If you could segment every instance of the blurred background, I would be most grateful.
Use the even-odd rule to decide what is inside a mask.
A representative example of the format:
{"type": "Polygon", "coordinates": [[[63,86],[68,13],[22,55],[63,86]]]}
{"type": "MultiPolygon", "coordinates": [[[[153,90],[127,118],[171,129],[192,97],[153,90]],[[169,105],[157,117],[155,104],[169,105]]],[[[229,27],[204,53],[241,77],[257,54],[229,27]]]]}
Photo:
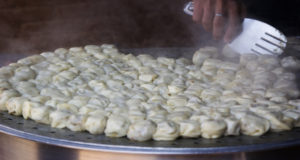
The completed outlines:
{"type": "MultiPolygon", "coordinates": [[[[81,45],[92,44],[113,43],[120,47],[125,48],[164,47],[196,47],[218,42],[211,40],[211,35],[203,31],[201,27],[193,23],[190,16],[184,14],[182,10],[184,5],[189,0],[84,0],[2,0],[0,3],[0,53],[37,53],[47,50],[53,50],[60,47],[83,46],[81,45]]],[[[299,10],[300,0],[266,0],[262,1],[256,0],[244,0],[248,10],[248,17],[252,17],[260,19],[276,27],[289,36],[293,36],[300,35],[300,14],[299,10]]]]}

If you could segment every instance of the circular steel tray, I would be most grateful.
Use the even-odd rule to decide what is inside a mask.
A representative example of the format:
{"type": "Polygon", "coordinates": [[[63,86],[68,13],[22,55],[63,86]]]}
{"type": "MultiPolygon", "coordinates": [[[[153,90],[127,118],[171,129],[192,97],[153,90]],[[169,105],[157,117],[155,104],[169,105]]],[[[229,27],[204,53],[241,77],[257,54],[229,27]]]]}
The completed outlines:
{"type": "Polygon", "coordinates": [[[275,133],[268,133],[259,137],[243,136],[224,137],[217,139],[206,139],[202,138],[192,139],[178,139],[174,141],[166,142],[151,141],[141,142],[135,142],[125,138],[110,138],[103,135],[92,135],[87,132],[74,132],[67,129],[61,129],[51,128],[50,126],[38,123],[31,120],[24,120],[23,117],[12,116],[5,112],[0,112],[0,132],[26,139],[38,142],[71,148],[92,150],[113,152],[128,153],[155,154],[199,154],[224,153],[255,151],[285,147],[296,145],[300,145],[300,128],[295,128],[290,131],[275,133]]]}
{"type": "MultiPolygon", "coordinates": [[[[206,139],[202,138],[192,139],[178,139],[174,141],[166,142],[149,141],[145,142],[135,142],[125,138],[110,138],[103,135],[92,135],[87,132],[74,132],[67,129],[60,129],[52,128],[48,125],[37,123],[31,120],[25,120],[21,117],[14,116],[4,112],[0,112],[0,132],[26,139],[38,142],[59,146],[80,149],[112,152],[125,153],[150,154],[170,154],[174,155],[185,154],[204,154],[227,153],[257,151],[293,146],[300,145],[300,128],[295,128],[289,131],[275,133],[271,132],[259,137],[245,136],[246,135],[224,137],[217,139],[206,139]]],[[[189,58],[195,49],[187,48],[150,48],[148,49],[135,49],[121,50],[127,53],[149,53],[155,56],[180,57],[185,57],[189,58]]],[[[17,58],[25,57],[22,55],[17,58]]]]}

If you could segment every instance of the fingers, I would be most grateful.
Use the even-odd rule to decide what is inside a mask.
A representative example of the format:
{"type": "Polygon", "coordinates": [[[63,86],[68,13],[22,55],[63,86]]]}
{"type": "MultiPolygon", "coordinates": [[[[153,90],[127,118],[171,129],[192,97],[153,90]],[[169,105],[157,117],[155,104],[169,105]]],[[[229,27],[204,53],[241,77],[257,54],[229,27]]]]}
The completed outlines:
{"type": "Polygon", "coordinates": [[[208,32],[212,32],[214,39],[218,40],[223,37],[224,41],[228,43],[232,41],[234,37],[240,33],[242,29],[242,21],[246,15],[246,7],[241,3],[237,0],[193,0],[194,4],[193,20],[198,23],[202,24],[203,28],[208,32]],[[224,16],[216,16],[216,14],[221,14],[224,16]]]}
{"type": "Polygon", "coordinates": [[[215,14],[222,14],[223,16],[215,16],[213,20],[213,36],[215,40],[220,40],[224,33],[224,6],[223,0],[216,0],[215,10],[215,14]]]}
{"type": "Polygon", "coordinates": [[[194,5],[193,16],[193,20],[197,23],[201,23],[202,19],[203,6],[201,1],[203,0],[193,0],[194,5]]]}
{"type": "Polygon", "coordinates": [[[224,41],[227,43],[231,42],[234,37],[241,31],[241,23],[239,11],[239,7],[237,3],[233,0],[229,0],[228,3],[228,26],[224,36],[224,41]]]}
{"type": "Polygon", "coordinates": [[[212,30],[212,26],[214,14],[214,1],[212,0],[206,0],[204,3],[203,13],[202,22],[203,27],[206,31],[210,31],[212,30]]]}

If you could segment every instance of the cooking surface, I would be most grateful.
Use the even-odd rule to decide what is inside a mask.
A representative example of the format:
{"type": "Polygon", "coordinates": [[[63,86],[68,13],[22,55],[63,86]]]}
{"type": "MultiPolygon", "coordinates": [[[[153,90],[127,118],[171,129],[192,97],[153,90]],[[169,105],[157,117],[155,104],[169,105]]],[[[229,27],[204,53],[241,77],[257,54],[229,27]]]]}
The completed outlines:
{"type": "MultiPolygon", "coordinates": [[[[31,55],[21,53],[36,53],[61,47],[79,46],[89,44],[114,43],[124,45],[121,47],[143,47],[186,46],[191,47],[214,43],[211,39],[210,35],[206,33],[187,16],[182,11],[182,7],[186,0],[175,1],[171,0],[156,1],[152,0],[141,1],[135,0],[112,0],[108,1],[100,0],[55,0],[51,1],[41,0],[30,0],[26,1],[12,0],[0,2],[0,66],[6,65],[19,59],[31,55]],[[98,6],[105,6],[100,10],[98,6]],[[162,13],[163,8],[166,12],[162,13]]],[[[57,129],[5,113],[0,112],[0,133],[0,154],[0,159],[21,159],[25,160],[42,159],[92,159],[91,154],[100,153],[93,159],[108,159],[110,155],[117,159],[190,159],[231,159],[283,159],[287,157],[295,159],[299,158],[300,134],[300,128],[295,128],[291,131],[276,133],[269,133],[261,137],[240,136],[236,137],[225,137],[217,140],[197,139],[179,139],[173,142],[134,142],[124,138],[113,139],[100,135],[92,135],[85,132],[73,132],[66,129],[57,129]],[[128,157],[128,153],[180,154],[190,154],[178,156],[170,155],[164,157],[158,156],[140,157],[135,154],[128,157]],[[219,154],[199,156],[191,154],[218,153],[222,152],[235,152],[239,156],[228,154],[219,154]],[[89,149],[100,151],[125,152],[127,154],[109,154],[109,152],[94,152],[89,149]],[[77,150],[64,147],[86,149],[90,150],[77,150]],[[245,155],[243,151],[259,151],[263,152],[249,152],[245,155]],[[273,148],[281,148],[278,150],[264,151],[273,148]],[[296,146],[290,149],[290,148],[280,149],[287,146],[296,146]]],[[[287,1],[284,9],[281,7],[283,2],[269,0],[261,2],[257,0],[260,6],[255,5],[253,1],[246,1],[249,5],[249,16],[258,18],[275,26],[289,35],[299,35],[299,11],[293,1],[300,3],[298,0],[287,1]],[[286,6],[293,6],[294,9],[290,9],[286,6]]],[[[300,44],[287,54],[293,54],[299,58],[300,44]]],[[[166,53],[167,56],[176,57],[177,55],[166,53]]],[[[191,57],[190,53],[182,56],[191,57]]],[[[149,49],[144,52],[148,53],[149,49]]]]}
{"type": "MultiPolygon", "coordinates": [[[[130,141],[126,138],[109,138],[103,135],[92,135],[86,132],[75,132],[65,129],[59,129],[51,128],[50,126],[37,123],[31,120],[25,120],[21,117],[12,116],[5,112],[0,112],[0,131],[11,135],[43,143],[74,148],[93,150],[114,152],[158,154],[198,154],[217,153],[234,152],[257,151],[269,149],[300,145],[300,128],[295,128],[290,131],[275,133],[268,133],[260,137],[242,136],[225,137],[217,139],[206,139],[202,138],[194,139],[180,139],[170,142],[159,142],[155,141],[139,142],[130,141]]],[[[155,56],[180,57],[191,57],[193,52],[196,49],[188,48],[150,48],[146,49],[122,49],[127,53],[148,53],[155,56]]],[[[29,55],[24,54],[19,57],[12,56],[11,59],[9,55],[6,58],[6,63],[15,61],[18,58],[29,55]]],[[[5,61],[3,57],[0,61],[5,61]]]]}
{"type": "Polygon", "coordinates": [[[165,142],[152,141],[142,142],[135,142],[125,138],[110,138],[103,135],[92,135],[86,132],[75,132],[65,129],[59,129],[51,128],[50,126],[37,123],[31,120],[25,120],[21,117],[12,116],[5,112],[0,112],[0,131],[11,135],[39,142],[73,148],[93,150],[104,151],[130,153],[161,154],[196,154],[219,153],[234,152],[257,151],[269,149],[300,145],[300,128],[295,128],[290,131],[275,133],[268,133],[259,137],[243,136],[225,137],[217,139],[206,139],[202,138],[192,139],[179,139],[175,141],[165,142]]]}

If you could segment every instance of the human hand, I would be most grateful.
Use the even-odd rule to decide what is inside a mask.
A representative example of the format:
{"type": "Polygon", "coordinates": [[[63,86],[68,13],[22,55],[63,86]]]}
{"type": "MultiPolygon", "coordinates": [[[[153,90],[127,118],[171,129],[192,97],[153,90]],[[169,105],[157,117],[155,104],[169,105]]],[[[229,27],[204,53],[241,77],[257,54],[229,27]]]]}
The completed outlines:
{"type": "Polygon", "coordinates": [[[223,40],[227,43],[231,42],[235,36],[236,36],[240,33],[242,29],[241,25],[245,16],[246,12],[245,6],[238,0],[193,0],[194,5],[193,18],[194,21],[202,25],[205,30],[212,33],[215,40],[219,40],[223,38],[223,40]]]}

